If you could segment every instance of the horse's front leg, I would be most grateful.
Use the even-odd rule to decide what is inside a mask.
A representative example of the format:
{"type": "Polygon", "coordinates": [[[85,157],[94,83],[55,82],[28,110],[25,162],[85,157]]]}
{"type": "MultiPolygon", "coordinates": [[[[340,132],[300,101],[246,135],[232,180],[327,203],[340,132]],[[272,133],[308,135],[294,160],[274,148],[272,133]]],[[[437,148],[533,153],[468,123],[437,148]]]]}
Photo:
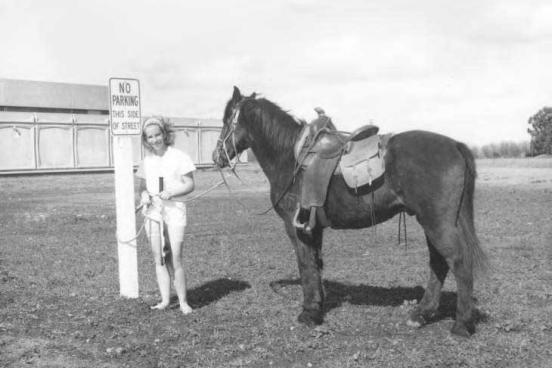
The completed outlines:
{"type": "Polygon", "coordinates": [[[303,302],[303,310],[298,317],[298,321],[309,326],[320,325],[323,321],[323,311],[324,293],[321,274],[323,265],[321,250],[323,234],[323,230],[320,226],[313,229],[311,237],[302,234],[298,234],[290,219],[286,224],[286,230],[295,249],[304,297],[303,302]]]}

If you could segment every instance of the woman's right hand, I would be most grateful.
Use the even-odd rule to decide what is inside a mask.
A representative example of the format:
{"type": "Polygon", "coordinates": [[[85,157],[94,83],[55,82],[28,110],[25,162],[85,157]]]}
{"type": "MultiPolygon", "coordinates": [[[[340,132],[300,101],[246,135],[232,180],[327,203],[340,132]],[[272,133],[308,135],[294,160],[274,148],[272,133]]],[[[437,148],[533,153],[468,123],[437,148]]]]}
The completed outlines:
{"type": "Polygon", "coordinates": [[[140,200],[141,205],[145,206],[149,206],[151,203],[151,197],[147,191],[143,191],[141,195],[141,202],[140,200]]]}

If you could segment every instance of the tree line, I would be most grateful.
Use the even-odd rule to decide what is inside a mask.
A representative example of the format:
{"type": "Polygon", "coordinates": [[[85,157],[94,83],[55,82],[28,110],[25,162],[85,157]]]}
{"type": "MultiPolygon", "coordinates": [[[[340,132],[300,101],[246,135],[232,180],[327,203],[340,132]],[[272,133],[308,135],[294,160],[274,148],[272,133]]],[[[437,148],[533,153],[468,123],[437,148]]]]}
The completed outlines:
{"type": "Polygon", "coordinates": [[[516,142],[510,141],[505,141],[498,143],[493,143],[481,146],[475,146],[469,147],[476,158],[512,158],[531,157],[530,150],[531,145],[529,141],[516,142]]]}
{"type": "Polygon", "coordinates": [[[534,115],[529,118],[528,123],[530,126],[527,130],[531,140],[518,142],[507,141],[496,143],[488,144],[480,147],[476,146],[470,147],[473,153],[476,158],[507,158],[532,157],[542,155],[552,155],[552,107],[544,107],[534,115]]]}

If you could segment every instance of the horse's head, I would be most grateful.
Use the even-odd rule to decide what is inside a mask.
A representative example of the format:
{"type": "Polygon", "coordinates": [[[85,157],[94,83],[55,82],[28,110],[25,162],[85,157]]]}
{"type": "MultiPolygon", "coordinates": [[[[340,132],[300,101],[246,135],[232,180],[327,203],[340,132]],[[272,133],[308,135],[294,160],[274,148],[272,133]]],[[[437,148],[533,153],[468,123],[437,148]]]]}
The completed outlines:
{"type": "Polygon", "coordinates": [[[213,162],[219,167],[229,166],[232,159],[233,159],[250,146],[248,139],[246,130],[243,125],[243,114],[241,113],[244,102],[251,99],[255,99],[255,94],[249,96],[243,96],[238,88],[234,86],[233,94],[231,98],[228,102],[224,110],[223,125],[215,150],[213,152],[213,162]]]}

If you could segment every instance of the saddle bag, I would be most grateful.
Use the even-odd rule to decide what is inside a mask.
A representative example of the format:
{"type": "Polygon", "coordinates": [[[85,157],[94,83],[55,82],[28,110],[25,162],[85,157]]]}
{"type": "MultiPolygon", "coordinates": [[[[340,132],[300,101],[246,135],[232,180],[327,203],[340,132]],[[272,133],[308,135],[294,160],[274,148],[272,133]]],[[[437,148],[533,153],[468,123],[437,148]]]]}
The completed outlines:
{"type": "Polygon", "coordinates": [[[383,176],[385,170],[384,155],[384,149],[383,149],[380,135],[375,135],[359,141],[352,141],[348,143],[349,145],[341,158],[339,165],[341,172],[346,183],[351,188],[357,190],[362,187],[367,186],[371,186],[374,181],[383,176]]]}

